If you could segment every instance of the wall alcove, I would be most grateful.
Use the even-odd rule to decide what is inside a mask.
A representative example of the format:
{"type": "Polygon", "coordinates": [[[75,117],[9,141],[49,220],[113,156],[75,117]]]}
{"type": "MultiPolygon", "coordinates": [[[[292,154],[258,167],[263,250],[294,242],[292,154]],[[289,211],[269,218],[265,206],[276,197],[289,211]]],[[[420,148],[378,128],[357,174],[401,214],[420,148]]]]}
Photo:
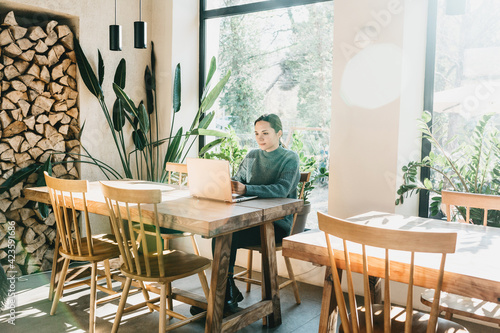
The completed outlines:
{"type": "MultiPolygon", "coordinates": [[[[79,169],[77,164],[73,162],[80,150],[79,133],[80,135],[76,58],[73,49],[73,36],[78,34],[79,18],[30,6],[1,2],[0,10],[0,184],[16,171],[35,163],[43,163],[49,159],[54,162],[53,175],[63,178],[79,178],[79,169]]],[[[22,189],[36,185],[38,175],[33,173],[30,177],[0,195],[0,259],[3,266],[9,265],[9,271],[15,270],[19,274],[29,274],[40,271],[51,269],[56,235],[55,220],[52,212],[46,220],[38,213],[37,204],[24,199],[22,189]],[[15,230],[15,262],[8,261],[9,237],[7,232],[14,224],[15,230]]]]}

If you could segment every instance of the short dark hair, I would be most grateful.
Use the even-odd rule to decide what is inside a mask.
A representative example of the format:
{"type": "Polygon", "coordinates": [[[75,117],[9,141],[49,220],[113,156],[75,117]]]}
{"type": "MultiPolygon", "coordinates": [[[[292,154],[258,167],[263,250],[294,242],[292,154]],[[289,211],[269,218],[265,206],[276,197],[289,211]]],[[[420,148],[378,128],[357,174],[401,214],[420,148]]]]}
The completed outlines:
{"type": "Polygon", "coordinates": [[[264,121],[269,122],[271,127],[276,131],[276,133],[281,130],[282,130],[282,123],[279,117],[275,114],[271,114],[273,113],[269,114],[264,114],[259,117],[255,120],[254,125],[254,127],[256,123],[260,121],[264,121]]]}

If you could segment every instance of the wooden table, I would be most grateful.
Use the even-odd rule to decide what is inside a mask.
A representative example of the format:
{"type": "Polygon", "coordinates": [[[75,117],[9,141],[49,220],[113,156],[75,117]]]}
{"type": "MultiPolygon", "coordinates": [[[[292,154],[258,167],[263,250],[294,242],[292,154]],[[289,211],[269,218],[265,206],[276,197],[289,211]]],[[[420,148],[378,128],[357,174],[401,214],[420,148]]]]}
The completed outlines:
{"type": "MultiPolygon", "coordinates": [[[[371,212],[347,219],[354,222],[391,229],[399,229],[403,230],[457,232],[457,244],[455,253],[447,256],[442,290],[456,294],[500,303],[500,264],[498,258],[500,254],[500,228],[495,228],[416,217],[404,217],[400,215],[376,212],[371,212]]],[[[320,231],[312,231],[287,237],[283,241],[283,255],[289,257],[327,266],[327,271],[325,277],[320,324],[320,332],[326,332],[329,318],[336,306],[328,255],[324,233],[320,231]]],[[[427,254],[420,258],[416,256],[415,285],[427,288],[435,287],[435,279],[438,269],[438,261],[436,256],[427,254]]],[[[391,256],[391,275],[396,281],[407,283],[408,279],[408,259],[391,256]]],[[[383,277],[383,266],[377,267],[369,266],[370,274],[379,277],[383,277]]],[[[343,258],[339,257],[336,261],[340,268],[345,268],[343,258]]],[[[383,261],[375,261],[370,262],[375,266],[383,261]]],[[[377,253],[369,253],[370,256],[378,257],[377,253]]],[[[334,248],[339,243],[333,243],[334,248]]]]}
{"type": "MultiPolygon", "coordinates": [[[[281,314],[278,284],[273,221],[300,210],[303,204],[301,200],[281,198],[265,199],[257,199],[234,204],[194,198],[190,196],[186,187],[180,189],[176,186],[143,181],[128,180],[126,181],[109,181],[109,185],[126,188],[159,188],[162,192],[162,203],[158,205],[159,221],[160,226],[177,230],[198,234],[207,238],[215,238],[214,259],[212,265],[211,287],[209,296],[205,332],[233,332],[245,326],[266,316],[271,327],[281,324],[281,314]],[[261,229],[263,268],[263,275],[265,290],[262,301],[230,316],[223,319],[223,311],[231,241],[231,236],[233,232],[259,225],[261,229]]],[[[87,200],[88,212],[108,216],[108,211],[98,182],[91,182],[87,200]]],[[[30,200],[48,203],[49,199],[46,187],[25,189],[24,193],[25,197],[30,200]]],[[[75,204],[77,208],[83,208],[83,201],[75,197],[75,204]]]]}

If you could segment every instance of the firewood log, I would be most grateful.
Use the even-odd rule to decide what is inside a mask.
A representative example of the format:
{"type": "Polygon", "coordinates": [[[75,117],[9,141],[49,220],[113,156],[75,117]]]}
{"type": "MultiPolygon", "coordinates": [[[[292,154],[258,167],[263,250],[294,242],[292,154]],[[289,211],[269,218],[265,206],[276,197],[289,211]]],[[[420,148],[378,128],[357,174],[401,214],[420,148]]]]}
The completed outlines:
{"type": "Polygon", "coordinates": [[[41,95],[37,97],[34,103],[34,105],[39,107],[43,109],[45,111],[50,111],[55,101],[54,99],[44,97],[44,96],[41,95]]]}
{"type": "Polygon", "coordinates": [[[12,121],[12,119],[8,114],[6,111],[1,111],[0,114],[0,124],[2,128],[6,128],[12,121]]]}
{"type": "Polygon", "coordinates": [[[27,86],[22,82],[18,80],[14,80],[10,82],[13,89],[17,90],[15,91],[26,92],[27,90],[27,86]]]}
{"type": "Polygon", "coordinates": [[[25,51],[33,47],[34,44],[35,46],[35,43],[34,43],[27,38],[22,38],[18,40],[17,39],[16,43],[22,51],[25,51]]]}
{"type": "Polygon", "coordinates": [[[49,71],[47,67],[48,66],[43,66],[40,73],[40,80],[41,80],[46,83],[49,83],[51,80],[50,72],[49,71]]]}
{"type": "Polygon", "coordinates": [[[3,46],[8,45],[14,42],[14,38],[10,30],[9,29],[5,29],[0,32],[0,46],[3,46]]]}
{"type": "Polygon", "coordinates": [[[15,18],[15,15],[13,11],[11,11],[7,13],[5,17],[2,25],[5,26],[17,26],[18,24],[15,18]]]}
{"type": "Polygon", "coordinates": [[[48,35],[44,40],[45,44],[50,47],[51,46],[55,44],[58,40],[58,37],[56,32],[54,31],[50,31],[49,33],[48,31],[48,35]]]}
{"type": "Polygon", "coordinates": [[[27,31],[28,38],[32,40],[32,41],[36,41],[42,38],[44,38],[48,36],[40,26],[33,26],[29,28],[28,29],[28,33],[27,31]]]}
{"type": "Polygon", "coordinates": [[[3,137],[11,137],[20,133],[26,130],[27,128],[26,124],[24,122],[20,121],[14,121],[14,122],[8,125],[3,131],[3,137]]]}
{"type": "Polygon", "coordinates": [[[13,43],[11,43],[2,49],[2,53],[10,57],[14,57],[13,58],[17,57],[23,53],[23,51],[17,44],[13,43]]]}
{"type": "Polygon", "coordinates": [[[35,63],[40,66],[44,66],[49,65],[49,61],[47,57],[47,56],[39,54],[35,54],[34,59],[35,59],[35,63]]]}
{"type": "Polygon", "coordinates": [[[17,104],[18,102],[23,96],[24,95],[22,91],[18,91],[14,90],[15,91],[10,91],[9,93],[5,94],[5,97],[11,101],[12,103],[16,103],[17,104]]]}
{"type": "Polygon", "coordinates": [[[42,40],[38,40],[37,44],[36,44],[35,48],[34,48],[37,53],[41,54],[45,53],[48,49],[48,47],[46,43],[42,40]]]}
{"type": "Polygon", "coordinates": [[[29,63],[29,62],[22,60],[17,60],[19,61],[15,61],[13,65],[17,68],[20,74],[24,74],[25,72],[28,68],[30,64],[29,63]]]}
{"type": "Polygon", "coordinates": [[[4,110],[8,110],[15,109],[18,107],[13,103],[8,98],[4,97],[2,99],[1,108],[4,110]]]}
{"type": "Polygon", "coordinates": [[[26,34],[28,30],[27,28],[20,26],[16,25],[14,26],[10,26],[9,29],[11,32],[15,40],[18,40],[24,37],[25,37],[26,34]]]}
{"type": "Polygon", "coordinates": [[[13,65],[8,65],[10,66],[5,67],[3,71],[4,74],[6,79],[10,81],[11,80],[14,78],[19,76],[20,74],[17,68],[13,65]]]}
{"type": "Polygon", "coordinates": [[[31,146],[31,147],[35,147],[35,146],[42,138],[42,136],[32,132],[28,132],[28,131],[24,133],[26,140],[31,146]]]}
{"type": "Polygon", "coordinates": [[[32,61],[34,56],[35,56],[35,50],[31,50],[33,49],[23,52],[19,57],[19,58],[25,61],[31,62],[32,61]]]}
{"type": "Polygon", "coordinates": [[[33,116],[29,117],[23,119],[25,120],[23,120],[27,126],[30,130],[34,130],[35,121],[35,117],[33,116]]]}

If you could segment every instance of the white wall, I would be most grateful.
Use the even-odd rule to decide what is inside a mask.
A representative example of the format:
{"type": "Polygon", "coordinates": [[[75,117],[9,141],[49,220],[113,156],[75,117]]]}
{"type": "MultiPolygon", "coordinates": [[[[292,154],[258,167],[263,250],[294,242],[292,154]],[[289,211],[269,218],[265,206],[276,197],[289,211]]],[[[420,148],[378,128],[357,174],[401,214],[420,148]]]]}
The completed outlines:
{"type": "MultiPolygon", "coordinates": [[[[329,197],[329,213],[341,217],[347,217],[372,210],[396,212],[395,203],[400,167],[411,157],[418,158],[420,144],[414,121],[422,111],[427,1],[407,0],[354,0],[335,2],[333,78],[331,136],[331,161],[329,197]]],[[[404,213],[416,214],[416,200],[405,206],[404,213]]],[[[398,207],[398,212],[404,211],[398,207]]]]}

